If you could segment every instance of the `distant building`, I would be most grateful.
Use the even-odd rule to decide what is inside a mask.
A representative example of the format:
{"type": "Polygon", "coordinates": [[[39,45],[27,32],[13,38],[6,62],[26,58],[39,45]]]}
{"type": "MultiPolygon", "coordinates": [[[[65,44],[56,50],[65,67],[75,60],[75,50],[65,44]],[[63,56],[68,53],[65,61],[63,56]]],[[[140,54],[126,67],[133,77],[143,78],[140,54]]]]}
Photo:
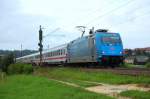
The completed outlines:
{"type": "Polygon", "coordinates": [[[149,47],[145,49],[146,54],[147,53],[150,53],[150,47],[149,47]]]}
{"type": "Polygon", "coordinates": [[[128,49],[124,49],[125,58],[125,62],[128,63],[135,63],[133,62],[138,63],[143,63],[141,62],[145,63],[146,61],[150,61],[150,47],[145,47],[147,48],[142,48],[128,49]]]}
{"type": "Polygon", "coordinates": [[[133,64],[134,62],[134,57],[126,57],[124,61],[126,62],[124,63],[128,63],[133,64]]]}
{"type": "Polygon", "coordinates": [[[136,47],[135,52],[145,53],[150,54],[150,47],[145,47],[147,48],[137,48],[136,47]]]}

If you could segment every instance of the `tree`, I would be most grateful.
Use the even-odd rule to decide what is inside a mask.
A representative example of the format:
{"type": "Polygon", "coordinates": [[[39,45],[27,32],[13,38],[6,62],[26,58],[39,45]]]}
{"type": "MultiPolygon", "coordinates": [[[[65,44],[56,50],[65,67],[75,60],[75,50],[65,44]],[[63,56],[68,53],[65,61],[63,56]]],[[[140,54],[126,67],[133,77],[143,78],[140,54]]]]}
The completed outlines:
{"type": "Polygon", "coordinates": [[[0,70],[2,67],[2,56],[0,56],[0,70]]]}
{"type": "Polygon", "coordinates": [[[13,63],[14,63],[14,55],[15,54],[11,53],[5,56],[1,59],[1,67],[3,72],[7,72],[8,66],[13,63]]]}

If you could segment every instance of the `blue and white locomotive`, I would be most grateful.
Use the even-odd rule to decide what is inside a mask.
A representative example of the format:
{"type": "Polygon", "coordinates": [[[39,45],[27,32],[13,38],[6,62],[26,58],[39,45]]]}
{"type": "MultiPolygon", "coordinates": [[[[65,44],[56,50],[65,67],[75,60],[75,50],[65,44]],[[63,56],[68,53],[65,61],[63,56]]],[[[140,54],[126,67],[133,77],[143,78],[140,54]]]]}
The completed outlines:
{"type": "Polygon", "coordinates": [[[94,33],[88,36],[83,37],[75,40],[68,44],[68,62],[71,63],[93,63],[100,64],[98,63],[105,64],[118,64],[123,63],[123,47],[120,35],[118,34],[120,33],[110,33],[105,30],[100,30],[102,29],[95,31],[94,33]]]}
{"type": "MultiPolygon", "coordinates": [[[[53,48],[43,51],[43,61],[41,62],[48,64],[59,64],[63,63],[68,64],[91,64],[89,63],[96,64],[100,64],[117,65],[121,63],[123,63],[123,46],[121,38],[119,34],[120,33],[111,33],[106,30],[99,29],[92,33],[91,33],[87,36],[82,37],[72,41],[70,43],[53,48]]],[[[38,64],[40,60],[39,57],[39,53],[35,53],[37,54],[28,55],[23,57],[17,58],[17,62],[21,62],[32,63],[38,64]]]]}

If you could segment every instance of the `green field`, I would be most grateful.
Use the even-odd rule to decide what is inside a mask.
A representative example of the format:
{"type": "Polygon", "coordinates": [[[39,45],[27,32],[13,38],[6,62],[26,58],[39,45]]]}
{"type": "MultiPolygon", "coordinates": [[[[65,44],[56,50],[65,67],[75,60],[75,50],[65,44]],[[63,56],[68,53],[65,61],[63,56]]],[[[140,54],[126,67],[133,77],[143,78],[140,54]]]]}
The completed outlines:
{"type": "MultiPolygon", "coordinates": [[[[84,69],[76,68],[59,67],[55,68],[37,68],[35,69],[33,74],[27,75],[8,75],[4,74],[3,79],[0,79],[0,99],[113,99],[113,98],[103,94],[99,94],[85,90],[85,88],[89,87],[90,86],[94,86],[99,85],[99,83],[116,84],[125,84],[134,83],[141,84],[146,86],[150,86],[150,77],[146,76],[131,76],[114,74],[109,72],[88,71],[82,70],[84,69]],[[78,85],[78,87],[70,86],[66,84],[60,83],[59,81],[62,81],[69,82],[78,85]],[[54,81],[56,80],[60,80],[58,81],[54,81]],[[96,82],[98,82],[97,83],[93,83],[96,82]],[[88,81],[90,82],[85,82],[88,81]]],[[[150,99],[150,92],[145,92],[132,90],[130,91],[125,91],[120,93],[121,96],[130,97],[133,99],[150,99]]]]}
{"type": "Polygon", "coordinates": [[[49,80],[45,78],[41,77],[37,77],[30,75],[18,75],[14,76],[9,76],[5,79],[4,80],[0,80],[0,99],[111,99],[113,98],[100,94],[98,94],[86,91],[80,88],[73,87],[59,83],[55,81],[49,80]]]}
{"type": "Polygon", "coordinates": [[[128,84],[132,83],[143,84],[150,84],[150,77],[146,76],[135,76],[121,75],[115,74],[108,72],[89,71],[86,71],[82,69],[76,68],[40,68],[34,73],[37,75],[43,75],[47,77],[61,80],[73,82],[78,83],[84,86],[90,86],[89,82],[88,84],[84,82],[84,83],[81,81],[90,81],[102,83],[115,84],[128,84]]]}
{"type": "Polygon", "coordinates": [[[150,91],[148,92],[139,91],[135,90],[128,90],[130,91],[125,91],[120,93],[120,95],[128,97],[131,97],[133,99],[150,99],[150,91]]]}

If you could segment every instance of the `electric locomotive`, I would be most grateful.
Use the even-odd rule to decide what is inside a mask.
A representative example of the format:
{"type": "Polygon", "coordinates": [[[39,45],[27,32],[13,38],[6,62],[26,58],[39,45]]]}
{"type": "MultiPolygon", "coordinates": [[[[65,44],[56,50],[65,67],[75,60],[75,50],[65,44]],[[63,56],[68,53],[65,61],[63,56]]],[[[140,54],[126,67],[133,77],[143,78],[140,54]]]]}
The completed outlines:
{"type": "Polygon", "coordinates": [[[99,30],[98,29],[95,33],[95,43],[96,53],[97,59],[96,57],[97,62],[100,62],[104,64],[118,64],[123,63],[123,46],[121,38],[119,33],[110,33],[106,31],[106,32],[99,30]]]}
{"type": "Polygon", "coordinates": [[[98,29],[100,30],[97,30],[93,33],[87,36],[79,38],[73,41],[68,44],[68,63],[81,63],[79,64],[88,63],[100,64],[113,65],[117,65],[121,63],[123,63],[123,47],[120,35],[118,34],[120,33],[111,33],[106,30],[98,29]]]}

